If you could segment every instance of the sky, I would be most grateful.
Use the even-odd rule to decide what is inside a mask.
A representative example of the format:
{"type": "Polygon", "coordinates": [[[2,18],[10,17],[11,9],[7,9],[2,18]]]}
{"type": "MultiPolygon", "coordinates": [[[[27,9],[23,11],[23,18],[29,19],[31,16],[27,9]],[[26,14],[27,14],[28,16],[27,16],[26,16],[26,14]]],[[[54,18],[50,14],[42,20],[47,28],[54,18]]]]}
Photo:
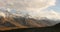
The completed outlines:
{"type": "MultiPolygon", "coordinates": [[[[24,16],[28,14],[30,18],[37,18],[46,17],[50,19],[57,19],[55,18],[60,19],[60,0],[0,0],[0,9],[1,7],[0,12],[1,12],[0,15],[1,15],[5,17],[6,16],[4,10],[5,11],[7,11],[11,13],[12,14],[16,15],[20,15],[24,16]],[[4,16],[4,15],[5,15],[5,16],[4,16]]],[[[9,16],[9,13],[8,14],[9,16]]]]}
{"type": "Polygon", "coordinates": [[[56,0],[56,5],[48,8],[51,9],[55,9],[53,10],[59,13],[60,13],[60,0],[56,0]]]}

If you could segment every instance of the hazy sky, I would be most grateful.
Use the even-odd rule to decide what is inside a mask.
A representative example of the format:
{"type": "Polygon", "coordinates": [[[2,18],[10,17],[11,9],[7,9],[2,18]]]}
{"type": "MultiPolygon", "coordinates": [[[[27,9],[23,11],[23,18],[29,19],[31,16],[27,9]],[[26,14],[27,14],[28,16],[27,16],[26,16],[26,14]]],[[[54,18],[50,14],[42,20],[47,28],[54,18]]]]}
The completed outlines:
{"type": "MultiPolygon", "coordinates": [[[[16,15],[16,13],[17,13],[21,15],[22,14],[23,15],[29,14],[30,15],[30,17],[33,17],[33,18],[40,18],[40,17],[54,18],[55,19],[55,18],[59,18],[60,19],[60,0],[0,0],[0,9],[2,6],[4,9],[7,9],[5,11],[9,11],[10,13],[14,13],[16,15]],[[20,13],[22,13],[20,14],[20,13]],[[16,12],[17,11],[17,12],[16,12]],[[58,12],[59,12],[59,13],[58,12]]],[[[4,12],[2,14],[6,14],[4,12]]],[[[1,10],[0,11],[3,11],[3,9],[1,10]]],[[[1,13],[0,14],[1,14],[1,13]]]]}

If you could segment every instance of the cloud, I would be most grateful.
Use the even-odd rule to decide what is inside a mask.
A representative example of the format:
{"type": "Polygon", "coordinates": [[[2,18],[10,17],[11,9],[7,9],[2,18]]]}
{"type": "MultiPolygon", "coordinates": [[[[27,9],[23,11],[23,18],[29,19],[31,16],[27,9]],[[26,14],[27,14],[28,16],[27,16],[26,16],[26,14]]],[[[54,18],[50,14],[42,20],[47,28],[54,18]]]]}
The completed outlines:
{"type": "Polygon", "coordinates": [[[0,16],[4,17],[5,18],[6,17],[5,13],[1,12],[0,11],[0,16]]]}
{"type": "Polygon", "coordinates": [[[43,11],[43,13],[41,13],[41,17],[46,17],[50,19],[60,19],[59,15],[60,17],[59,13],[53,10],[46,10],[48,11],[43,11]]]}
{"type": "Polygon", "coordinates": [[[22,10],[32,10],[44,8],[55,5],[56,0],[0,0],[2,6],[9,7],[10,8],[14,8],[22,10]],[[3,6],[3,4],[4,4],[4,5],[3,6]]]}
{"type": "MultiPolygon", "coordinates": [[[[29,14],[31,16],[28,16],[34,18],[39,17],[39,19],[42,15],[46,16],[45,15],[47,16],[50,15],[48,12],[44,12],[47,10],[43,11],[43,10],[48,8],[49,7],[54,6],[56,2],[56,0],[0,0],[0,4],[1,2],[0,7],[3,7],[7,9],[8,7],[10,11],[11,8],[10,14],[11,13],[19,14],[20,16],[20,13],[23,15],[29,14]],[[13,9],[14,9],[15,9],[14,11],[13,9]],[[12,9],[13,11],[12,13],[12,9]],[[47,13],[48,15],[46,15],[47,13]]],[[[49,12],[50,12],[50,11],[49,10],[49,12]]],[[[51,16],[52,16],[53,15],[51,15],[51,16]]]]}

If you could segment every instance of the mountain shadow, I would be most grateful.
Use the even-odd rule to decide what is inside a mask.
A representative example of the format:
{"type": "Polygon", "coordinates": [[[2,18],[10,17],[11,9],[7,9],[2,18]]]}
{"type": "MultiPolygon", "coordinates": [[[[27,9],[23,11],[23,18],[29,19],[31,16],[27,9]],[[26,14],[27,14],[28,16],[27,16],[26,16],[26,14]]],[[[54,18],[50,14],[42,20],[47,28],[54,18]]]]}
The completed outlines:
{"type": "Polygon", "coordinates": [[[38,27],[33,28],[29,28],[17,29],[4,31],[5,32],[60,32],[60,23],[53,26],[45,27],[39,27],[37,28],[38,27]]]}

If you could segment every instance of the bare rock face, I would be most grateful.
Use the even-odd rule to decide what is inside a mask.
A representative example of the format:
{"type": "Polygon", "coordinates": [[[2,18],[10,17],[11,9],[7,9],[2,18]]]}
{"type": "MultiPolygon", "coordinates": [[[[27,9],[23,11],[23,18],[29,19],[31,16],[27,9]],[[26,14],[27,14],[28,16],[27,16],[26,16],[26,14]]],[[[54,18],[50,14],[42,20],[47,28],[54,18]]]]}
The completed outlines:
{"type": "Polygon", "coordinates": [[[54,24],[53,23],[57,23],[53,20],[49,20],[50,19],[46,20],[48,19],[42,19],[40,20],[31,18],[21,17],[15,17],[17,18],[11,17],[5,18],[1,17],[0,20],[0,30],[9,30],[13,29],[24,28],[28,28],[41,27],[46,27],[56,25],[54,24]],[[52,23],[50,22],[52,21],[52,23]],[[2,29],[2,28],[3,28],[4,29],[2,29]]]}

